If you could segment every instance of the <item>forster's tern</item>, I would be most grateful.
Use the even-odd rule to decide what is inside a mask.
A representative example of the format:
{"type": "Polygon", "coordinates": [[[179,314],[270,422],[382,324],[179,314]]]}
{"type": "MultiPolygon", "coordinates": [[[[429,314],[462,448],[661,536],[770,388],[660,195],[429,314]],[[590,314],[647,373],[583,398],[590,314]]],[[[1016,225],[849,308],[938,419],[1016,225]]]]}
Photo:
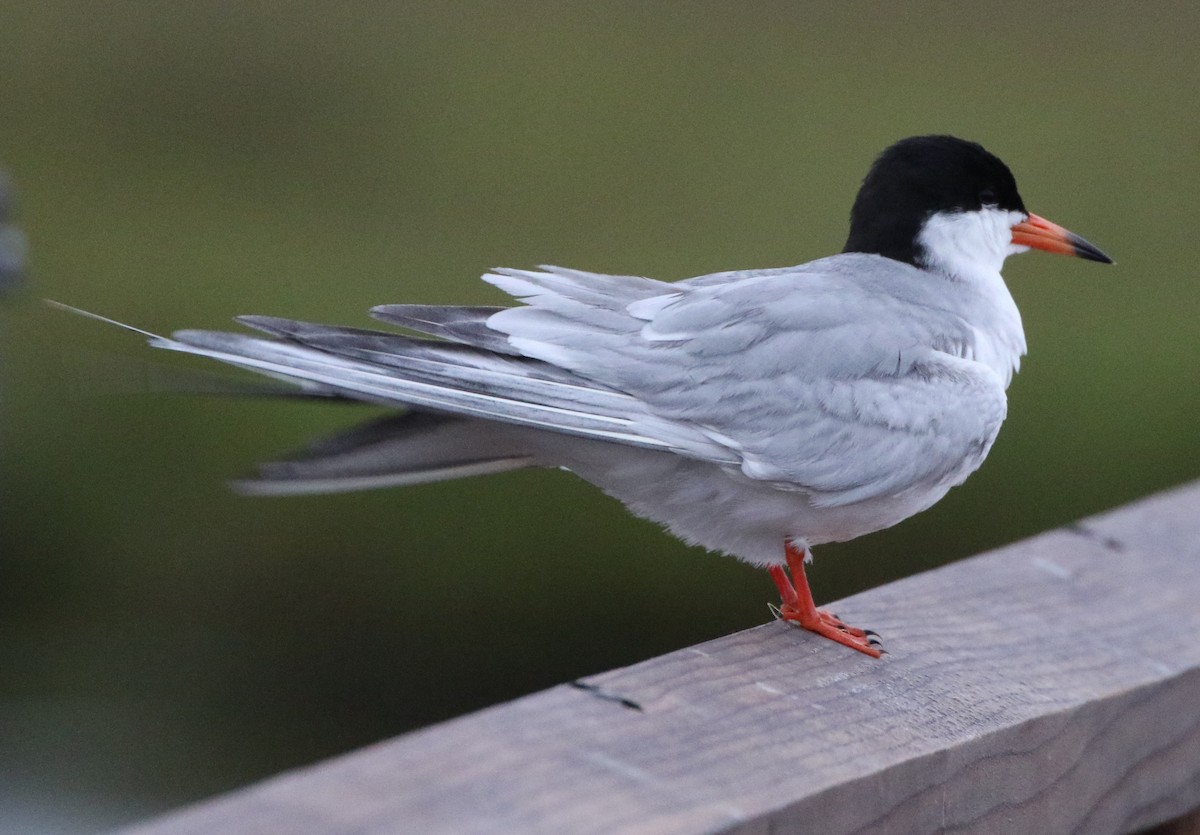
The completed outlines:
{"type": "Polygon", "coordinates": [[[1026,349],[1020,314],[999,272],[1007,256],[1034,248],[1111,264],[1106,254],[1074,234],[1027,211],[1007,166],[979,145],[946,135],[901,140],[883,152],[869,170],[852,208],[849,235],[843,253],[793,267],[722,272],[673,283],[552,267],[495,270],[482,278],[524,303],[511,308],[394,304],[373,308],[372,316],[426,338],[247,315],[238,320],[268,336],[187,330],[168,338],[147,334],[155,346],[213,358],[297,384],[307,393],[403,406],[409,411],[338,437],[297,459],[268,464],[242,488],[257,493],[320,492],[425,482],[539,465],[565,467],[620,500],[635,514],[661,523],[681,539],[768,568],[782,596],[780,617],[872,656],[880,655],[877,638],[815,607],[803,570],[811,546],[880,531],[932,505],[982,464],[1006,415],[1005,391],[1026,349]]]}

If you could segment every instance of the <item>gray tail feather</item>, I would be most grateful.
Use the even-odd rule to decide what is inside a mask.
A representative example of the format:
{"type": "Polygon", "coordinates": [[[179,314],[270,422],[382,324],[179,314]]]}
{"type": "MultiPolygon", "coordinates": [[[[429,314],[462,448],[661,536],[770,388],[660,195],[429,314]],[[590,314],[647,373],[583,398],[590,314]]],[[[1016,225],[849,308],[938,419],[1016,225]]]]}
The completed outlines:
{"type": "Polygon", "coordinates": [[[255,495],[292,495],[343,492],[424,483],[513,470],[537,464],[533,457],[521,449],[513,434],[488,422],[420,412],[411,412],[380,419],[322,439],[294,457],[258,465],[258,475],[233,482],[233,487],[243,493],[255,495]]]}

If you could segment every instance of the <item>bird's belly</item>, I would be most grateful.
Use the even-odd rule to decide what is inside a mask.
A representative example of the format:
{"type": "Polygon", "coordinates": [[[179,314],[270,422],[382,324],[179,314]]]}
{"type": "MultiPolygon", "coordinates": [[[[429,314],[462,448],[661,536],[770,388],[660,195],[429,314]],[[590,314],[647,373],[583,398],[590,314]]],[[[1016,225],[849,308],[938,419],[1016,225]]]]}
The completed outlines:
{"type": "Polygon", "coordinates": [[[950,483],[909,488],[900,494],[839,506],[819,506],[806,491],[781,489],[769,483],[748,478],[739,471],[677,455],[606,443],[567,439],[565,444],[551,438],[549,448],[540,453],[545,463],[565,467],[624,503],[633,514],[662,524],[684,541],[758,565],[782,564],[784,538],[802,540],[810,545],[846,540],[887,528],[932,505],[948,491],[950,483]]]}

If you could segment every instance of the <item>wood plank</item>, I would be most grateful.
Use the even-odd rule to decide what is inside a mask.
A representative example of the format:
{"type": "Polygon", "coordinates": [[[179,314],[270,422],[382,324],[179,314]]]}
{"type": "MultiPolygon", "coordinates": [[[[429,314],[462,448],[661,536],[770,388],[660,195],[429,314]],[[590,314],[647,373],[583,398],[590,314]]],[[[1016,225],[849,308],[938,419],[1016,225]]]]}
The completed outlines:
{"type": "Polygon", "coordinates": [[[773,623],[540,693],[408,735],[195,806],[129,830],[144,835],[217,833],[512,832],[760,833],[845,832],[1126,832],[1162,823],[1200,806],[1200,506],[1200,482],[1061,530],[849,598],[835,606],[841,616],[881,632],[890,654],[877,662],[783,624],[773,623]]]}

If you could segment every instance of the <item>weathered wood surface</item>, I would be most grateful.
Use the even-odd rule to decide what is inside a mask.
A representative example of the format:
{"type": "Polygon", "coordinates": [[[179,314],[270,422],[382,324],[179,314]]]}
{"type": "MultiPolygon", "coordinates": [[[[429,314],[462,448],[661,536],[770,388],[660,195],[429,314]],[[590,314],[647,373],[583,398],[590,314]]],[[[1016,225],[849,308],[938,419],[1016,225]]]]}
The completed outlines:
{"type": "Polygon", "coordinates": [[[1101,833],[1133,831],[1175,818],[1200,806],[1200,489],[1197,484],[986,554],[849,598],[835,606],[841,616],[880,631],[890,653],[879,662],[777,622],[536,694],[291,773],[155,820],[131,830],[144,835],[199,833],[586,833],[811,833],[874,832],[1101,833]]]}

